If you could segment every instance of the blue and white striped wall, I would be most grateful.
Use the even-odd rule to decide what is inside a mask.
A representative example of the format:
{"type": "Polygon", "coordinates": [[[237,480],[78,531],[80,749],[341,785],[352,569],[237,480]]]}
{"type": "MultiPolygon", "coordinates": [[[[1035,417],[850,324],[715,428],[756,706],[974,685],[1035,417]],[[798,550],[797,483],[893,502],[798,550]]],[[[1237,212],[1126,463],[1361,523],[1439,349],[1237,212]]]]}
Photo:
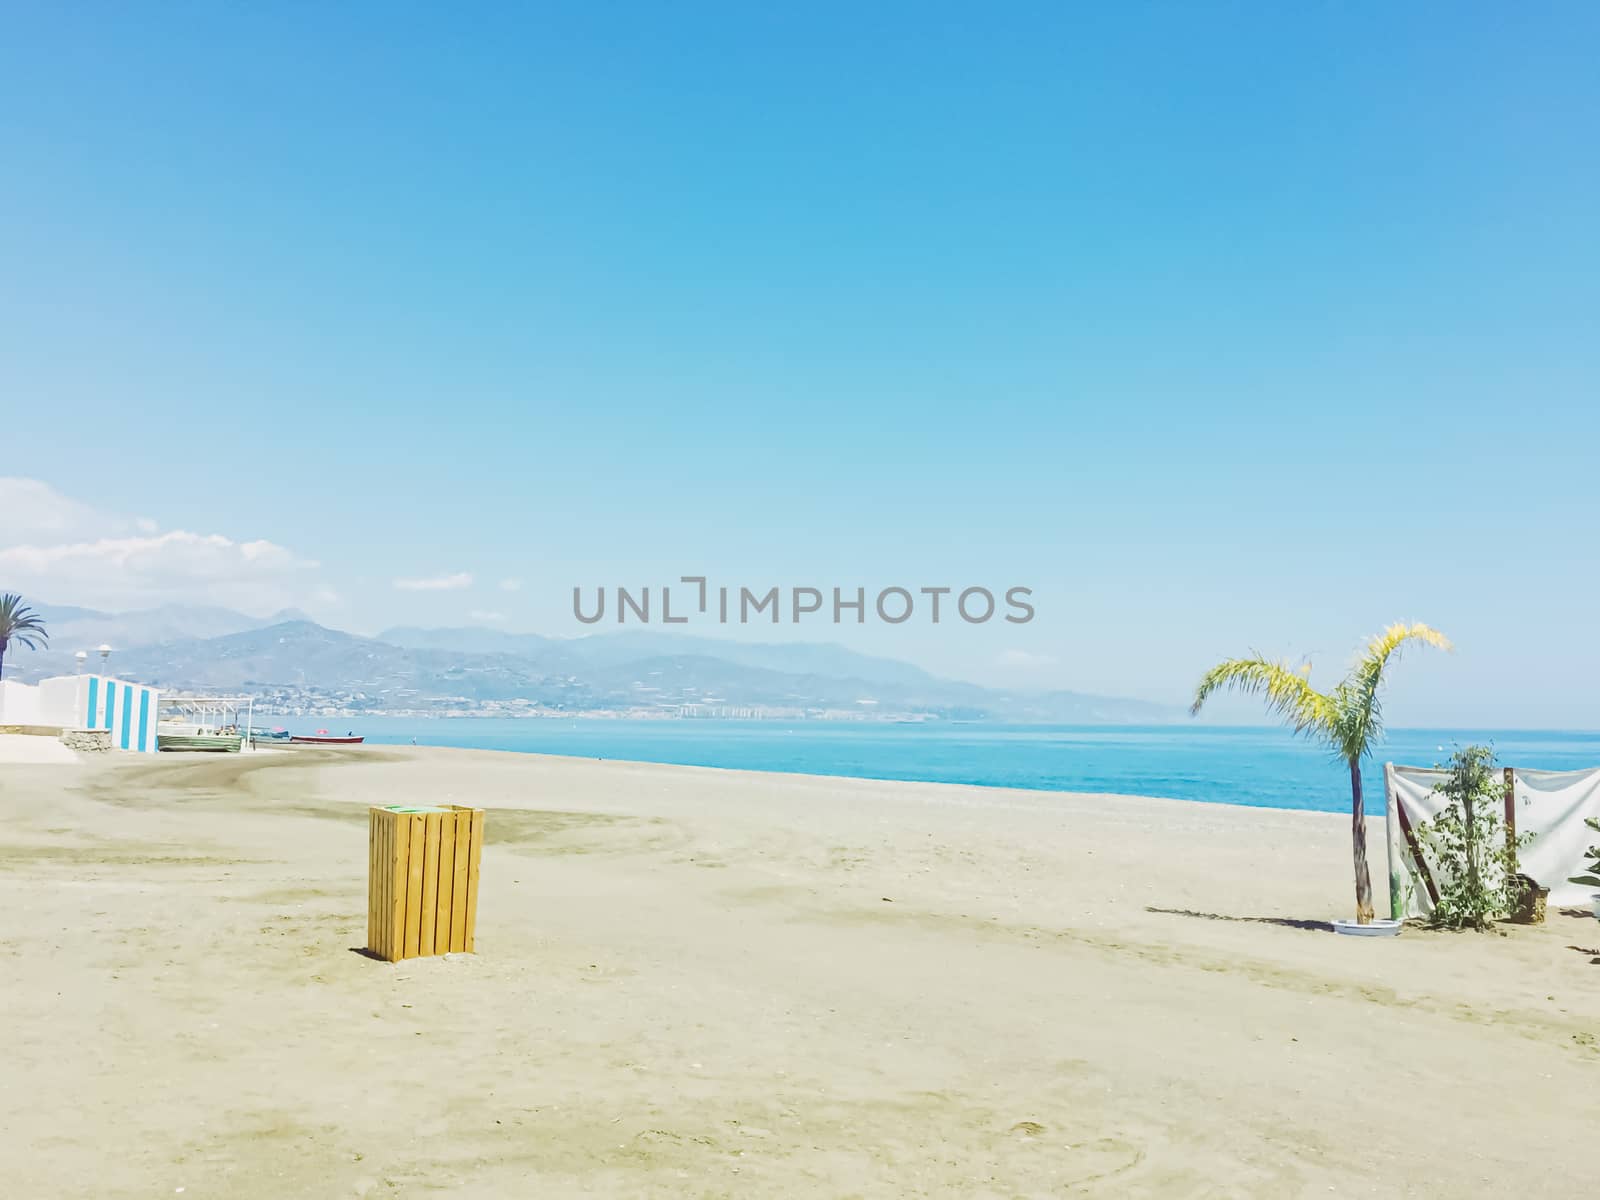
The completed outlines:
{"type": "Polygon", "coordinates": [[[157,712],[159,692],[151,687],[90,674],[87,678],[84,729],[110,729],[114,748],[154,753],[157,749],[156,738],[157,712]]]}
{"type": "Polygon", "coordinates": [[[99,675],[75,675],[41,680],[42,707],[47,713],[48,723],[77,728],[110,731],[113,748],[141,752],[156,753],[159,689],[99,675]]]}

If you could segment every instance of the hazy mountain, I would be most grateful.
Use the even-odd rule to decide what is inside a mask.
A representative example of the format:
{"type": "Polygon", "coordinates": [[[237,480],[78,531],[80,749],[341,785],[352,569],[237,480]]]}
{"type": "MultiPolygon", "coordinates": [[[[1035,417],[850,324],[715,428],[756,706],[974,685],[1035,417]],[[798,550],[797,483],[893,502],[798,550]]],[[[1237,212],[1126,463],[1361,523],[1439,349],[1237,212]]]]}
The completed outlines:
{"type": "Polygon", "coordinates": [[[797,674],[855,678],[880,682],[909,684],[931,681],[933,677],[919,667],[899,661],[861,654],[832,643],[753,643],[644,630],[594,634],[574,639],[557,639],[478,628],[428,629],[405,627],[383,631],[377,637],[393,644],[419,648],[450,649],[466,652],[498,652],[522,654],[548,664],[552,668],[613,667],[648,659],[683,656],[716,659],[753,668],[797,674]]]}
{"type": "Polygon", "coordinates": [[[53,649],[75,652],[80,649],[92,652],[103,643],[119,650],[177,640],[217,637],[296,619],[305,619],[303,614],[286,611],[267,618],[257,618],[221,607],[171,605],[122,613],[110,613],[82,608],[39,604],[34,606],[45,619],[53,649]]]}
{"type": "Polygon", "coordinates": [[[582,689],[565,679],[549,679],[525,660],[507,655],[464,655],[449,651],[410,649],[329,629],[307,621],[296,621],[209,639],[192,639],[133,649],[117,656],[117,671],[161,687],[249,692],[282,688],[339,695],[360,693],[372,707],[427,707],[450,701],[474,702],[512,699],[529,695],[564,703],[582,689]]]}
{"type": "Polygon", "coordinates": [[[378,639],[398,646],[421,649],[439,649],[473,653],[528,653],[535,652],[557,640],[535,634],[515,633],[480,627],[441,628],[395,627],[383,631],[376,635],[378,639]]]}
{"type": "Polygon", "coordinates": [[[24,597],[25,603],[31,608],[52,623],[104,618],[108,618],[112,615],[95,610],[72,606],[57,606],[35,603],[24,597]]]}
{"type": "Polygon", "coordinates": [[[72,651],[110,642],[112,672],[171,690],[247,693],[278,707],[315,710],[517,712],[544,711],[690,711],[705,715],[741,710],[1073,723],[1156,722],[1175,718],[1178,711],[1139,701],[1066,692],[1029,695],[936,678],[911,664],[863,655],[832,644],[758,644],[638,630],[563,640],[480,629],[393,629],[374,639],[329,629],[300,617],[270,624],[227,610],[173,606],[123,615],[57,607],[44,609],[52,636],[51,650],[9,657],[7,675],[26,680],[73,671],[72,651]],[[224,627],[222,634],[172,633],[224,627]]]}

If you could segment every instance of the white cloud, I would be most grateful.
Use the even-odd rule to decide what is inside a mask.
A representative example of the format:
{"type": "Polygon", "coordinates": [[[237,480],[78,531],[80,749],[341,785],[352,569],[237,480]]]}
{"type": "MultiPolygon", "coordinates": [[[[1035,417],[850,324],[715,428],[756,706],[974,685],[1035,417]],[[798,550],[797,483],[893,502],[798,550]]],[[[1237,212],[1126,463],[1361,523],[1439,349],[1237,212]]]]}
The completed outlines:
{"type": "Polygon", "coordinates": [[[487,623],[503,622],[507,619],[503,613],[493,611],[471,610],[468,615],[472,620],[487,623]]]}
{"type": "Polygon", "coordinates": [[[523,586],[522,580],[509,578],[502,580],[499,584],[500,590],[508,592],[516,592],[521,590],[523,586]]]}
{"type": "Polygon", "coordinates": [[[48,544],[125,532],[132,528],[129,521],[99,513],[90,506],[71,499],[40,480],[16,477],[0,477],[0,547],[33,542],[48,544]]]}
{"type": "Polygon", "coordinates": [[[392,583],[396,589],[406,591],[448,591],[465,589],[472,585],[473,577],[470,573],[461,572],[429,577],[402,579],[396,578],[392,583]]]}
{"type": "Polygon", "coordinates": [[[278,544],[263,540],[240,541],[220,534],[203,534],[186,530],[160,531],[154,522],[100,512],[59,492],[40,480],[0,477],[0,579],[9,590],[21,590],[52,603],[119,609],[173,603],[226,605],[261,612],[295,604],[310,586],[307,574],[319,565],[278,544]]]}

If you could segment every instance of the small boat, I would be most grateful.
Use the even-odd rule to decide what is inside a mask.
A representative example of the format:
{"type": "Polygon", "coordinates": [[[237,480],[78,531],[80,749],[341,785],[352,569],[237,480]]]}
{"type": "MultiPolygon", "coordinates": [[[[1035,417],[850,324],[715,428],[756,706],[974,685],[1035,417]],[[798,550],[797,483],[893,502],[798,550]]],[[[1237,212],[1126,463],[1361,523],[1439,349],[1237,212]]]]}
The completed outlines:
{"type": "Polygon", "coordinates": [[[239,753],[242,737],[237,734],[205,733],[175,733],[169,734],[157,733],[157,749],[161,752],[192,752],[239,753]]]}
{"type": "Polygon", "coordinates": [[[364,741],[364,737],[351,734],[343,736],[330,735],[327,730],[320,730],[314,735],[291,735],[288,740],[291,744],[312,745],[351,745],[360,744],[364,741]]]}

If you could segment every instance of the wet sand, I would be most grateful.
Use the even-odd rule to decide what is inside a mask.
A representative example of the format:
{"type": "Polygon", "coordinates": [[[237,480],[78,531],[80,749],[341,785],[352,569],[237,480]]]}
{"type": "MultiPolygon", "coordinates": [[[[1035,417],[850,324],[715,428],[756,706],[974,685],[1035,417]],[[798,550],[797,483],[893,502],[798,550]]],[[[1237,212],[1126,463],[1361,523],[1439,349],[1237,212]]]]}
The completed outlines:
{"type": "Polygon", "coordinates": [[[628,1196],[1463,1196],[1574,1190],[1590,1177],[1600,1055],[1600,923],[1573,913],[1499,936],[1409,931],[1391,942],[1336,937],[1321,924],[1352,909],[1347,821],[1333,816],[1152,800],[802,777],[462,751],[364,748],[0,766],[0,892],[8,1046],[0,1093],[0,1176],[15,1197],[628,1196]],[[465,802],[488,807],[476,955],[385,964],[364,957],[367,804],[465,802]]]}

